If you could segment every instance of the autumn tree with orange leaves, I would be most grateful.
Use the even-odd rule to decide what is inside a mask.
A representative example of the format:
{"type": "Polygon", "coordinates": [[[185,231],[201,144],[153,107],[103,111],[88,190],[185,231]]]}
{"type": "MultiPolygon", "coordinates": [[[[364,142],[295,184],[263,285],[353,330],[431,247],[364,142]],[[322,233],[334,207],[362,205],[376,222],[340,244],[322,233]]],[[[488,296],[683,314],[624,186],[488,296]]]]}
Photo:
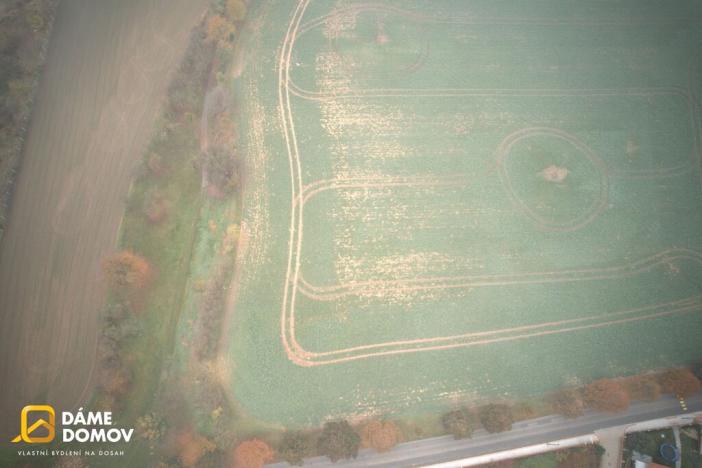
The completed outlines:
{"type": "Polygon", "coordinates": [[[648,401],[653,401],[659,398],[662,392],[661,386],[654,376],[650,375],[635,375],[624,380],[624,386],[632,399],[648,401]]]}
{"type": "Polygon", "coordinates": [[[203,456],[212,451],[216,448],[215,444],[207,438],[191,431],[186,431],[177,436],[178,456],[183,466],[188,467],[192,467],[196,466],[203,456]]]}
{"type": "Polygon", "coordinates": [[[250,439],[239,444],[234,451],[233,458],[233,468],[261,468],[266,463],[273,460],[274,457],[274,453],[270,446],[265,442],[259,439],[250,439]]]}
{"type": "Polygon", "coordinates": [[[610,379],[601,379],[591,383],[585,387],[583,392],[585,401],[588,405],[597,410],[609,412],[617,412],[624,411],[629,407],[630,399],[628,394],[623,386],[617,381],[610,379]]]}
{"type": "Polygon", "coordinates": [[[220,15],[212,15],[207,22],[207,40],[212,43],[217,43],[218,47],[224,47],[230,44],[236,30],[234,25],[226,18],[220,15]]]}
{"type": "Polygon", "coordinates": [[[109,284],[113,291],[117,293],[131,293],[139,291],[146,287],[152,275],[152,269],[148,262],[142,257],[129,250],[124,250],[106,258],[103,262],[103,270],[107,278],[109,284]]]}
{"type": "Polygon", "coordinates": [[[664,392],[673,394],[680,397],[688,397],[693,395],[700,391],[701,387],[699,379],[688,369],[683,368],[667,370],[658,376],[658,380],[664,392]]]}
{"type": "Polygon", "coordinates": [[[401,433],[399,429],[395,423],[391,421],[384,421],[374,420],[366,424],[362,429],[360,435],[363,446],[374,448],[377,452],[386,452],[395,446],[399,442],[401,433]]]}

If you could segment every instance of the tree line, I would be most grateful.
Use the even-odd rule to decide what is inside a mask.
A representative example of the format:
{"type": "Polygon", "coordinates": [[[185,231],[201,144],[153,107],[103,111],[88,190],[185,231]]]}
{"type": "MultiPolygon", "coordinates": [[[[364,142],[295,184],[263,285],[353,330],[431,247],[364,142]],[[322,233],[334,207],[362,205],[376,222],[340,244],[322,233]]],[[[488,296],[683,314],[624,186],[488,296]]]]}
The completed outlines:
{"type": "Polygon", "coordinates": [[[35,94],[44,60],[58,0],[33,0],[23,1],[3,1],[0,7],[0,239],[2,237],[15,176],[19,168],[21,153],[29,122],[35,94]]]}

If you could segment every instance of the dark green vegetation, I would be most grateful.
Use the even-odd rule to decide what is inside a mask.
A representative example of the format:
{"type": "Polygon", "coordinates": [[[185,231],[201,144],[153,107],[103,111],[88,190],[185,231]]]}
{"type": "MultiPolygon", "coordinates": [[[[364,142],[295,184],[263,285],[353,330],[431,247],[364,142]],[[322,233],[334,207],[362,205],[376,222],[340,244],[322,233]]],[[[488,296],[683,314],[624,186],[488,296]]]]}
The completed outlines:
{"type": "Polygon", "coordinates": [[[239,231],[237,190],[239,181],[228,93],[219,82],[228,72],[233,54],[236,21],[227,17],[227,6],[233,6],[240,16],[244,11],[235,2],[214,2],[210,12],[193,32],[185,57],[171,83],[161,116],[145,155],[142,168],[130,191],[119,243],[121,251],[105,260],[103,268],[112,288],[100,345],[100,390],[95,401],[95,407],[114,410],[125,424],[138,422],[141,445],[130,451],[129,463],[140,464],[151,458],[149,447],[159,447],[159,456],[190,466],[206,459],[214,463],[221,459],[223,446],[200,434],[219,432],[223,441],[228,434],[220,426],[233,417],[223,391],[206,370],[216,352],[220,325],[232,273],[239,231]],[[183,359],[186,369],[178,368],[176,344],[178,320],[188,320],[186,327],[191,332],[183,359]],[[193,427],[194,416],[184,404],[188,397],[194,414],[205,403],[210,424],[204,428],[193,427]],[[193,304],[198,316],[191,321],[183,311],[193,304]],[[204,258],[208,268],[201,272],[193,262],[204,258]],[[211,26],[221,21],[229,33],[225,35],[211,26]],[[220,222],[229,221],[218,229],[213,218],[220,222]],[[177,441],[164,448],[164,439],[177,441]],[[187,395],[183,383],[193,386],[187,395]],[[201,273],[206,275],[200,279],[194,278],[201,273]]]}
{"type": "Polygon", "coordinates": [[[2,239],[14,178],[20,164],[20,159],[24,138],[29,122],[35,91],[44,59],[56,7],[58,0],[7,0],[0,3],[0,97],[0,164],[0,239],[2,239]]]}
{"type": "Polygon", "coordinates": [[[320,454],[328,456],[333,463],[341,459],[354,458],[357,454],[361,440],[359,436],[349,424],[347,421],[334,421],[325,423],[321,434],[317,443],[318,451],[320,454]]]}
{"type": "MultiPolygon", "coordinates": [[[[666,443],[675,446],[676,443],[672,429],[660,430],[628,434],[625,440],[624,445],[623,459],[625,463],[630,460],[634,451],[652,457],[654,462],[665,465],[669,464],[660,455],[659,449],[662,443],[666,443]]],[[[702,456],[699,452],[699,441],[701,436],[699,424],[680,428],[681,454],[681,460],[683,468],[697,468],[702,467],[702,456]]]]}
{"type": "MultiPolygon", "coordinates": [[[[133,418],[147,411],[157,390],[158,378],[164,357],[171,350],[189,269],[195,235],[194,223],[198,219],[202,202],[199,172],[191,164],[199,157],[200,149],[198,136],[199,122],[195,116],[200,113],[214,55],[214,47],[206,43],[202,24],[194,33],[184,60],[169,90],[169,96],[162,118],[147,152],[143,173],[132,185],[122,227],[120,245],[139,256],[150,265],[155,278],[137,294],[125,295],[123,291],[114,291],[113,308],[126,308],[131,315],[138,315],[141,339],[131,339],[119,345],[120,354],[130,359],[120,359],[129,369],[119,370],[130,376],[128,417],[133,418]],[[154,220],[150,214],[154,197],[163,200],[164,206],[168,206],[168,214],[154,220]]],[[[102,384],[107,397],[116,396],[109,385],[102,384]]]]}
{"type": "Polygon", "coordinates": [[[502,404],[490,404],[480,409],[479,415],[481,423],[486,430],[493,433],[507,431],[511,429],[513,421],[511,409],[508,405],[502,404]]]}
{"type": "Polygon", "coordinates": [[[278,448],[278,453],[281,459],[284,460],[293,465],[303,465],[303,458],[310,456],[313,452],[310,438],[307,434],[297,431],[299,432],[286,432],[283,436],[278,448]]]}
{"type": "Polygon", "coordinates": [[[443,427],[446,432],[452,434],[457,439],[470,437],[474,429],[475,425],[474,417],[470,411],[466,408],[461,408],[447,413],[442,416],[441,421],[443,427]]]}

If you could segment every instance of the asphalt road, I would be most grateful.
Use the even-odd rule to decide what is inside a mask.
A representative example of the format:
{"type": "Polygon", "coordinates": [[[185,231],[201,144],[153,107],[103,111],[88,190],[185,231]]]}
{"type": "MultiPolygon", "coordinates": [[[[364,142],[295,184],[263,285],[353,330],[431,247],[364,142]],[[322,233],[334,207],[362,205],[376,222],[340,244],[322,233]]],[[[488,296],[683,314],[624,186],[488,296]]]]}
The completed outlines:
{"type": "MultiPolygon", "coordinates": [[[[511,431],[497,434],[490,434],[483,430],[476,431],[471,439],[455,440],[450,436],[445,436],[415,441],[401,444],[389,452],[380,455],[372,450],[361,450],[357,459],[333,464],[327,457],[317,457],[305,459],[304,467],[333,467],[337,468],[384,467],[412,467],[444,462],[567,438],[589,434],[608,427],[624,425],[686,413],[702,411],[702,394],[686,400],[688,410],[683,412],[677,399],[666,396],[654,402],[634,402],[627,412],[614,414],[590,412],[576,419],[569,419],[555,415],[515,423],[511,431]]],[[[286,463],[277,463],[266,466],[273,468],[286,468],[291,466],[286,463]]]]}

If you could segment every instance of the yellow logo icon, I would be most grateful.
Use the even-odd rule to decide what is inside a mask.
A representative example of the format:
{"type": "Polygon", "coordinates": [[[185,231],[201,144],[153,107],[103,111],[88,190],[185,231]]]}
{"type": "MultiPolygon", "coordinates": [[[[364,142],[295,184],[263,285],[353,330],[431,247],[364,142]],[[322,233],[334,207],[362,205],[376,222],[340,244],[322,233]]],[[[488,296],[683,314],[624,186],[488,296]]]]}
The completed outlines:
{"type": "Polygon", "coordinates": [[[22,441],[29,443],[47,443],[52,441],[55,436],[55,411],[50,405],[28,405],[23,408],[21,412],[21,433],[12,440],[13,444],[22,441]],[[45,412],[48,417],[48,421],[42,418],[38,419],[29,426],[28,419],[28,415],[35,412],[45,412]],[[40,427],[45,428],[48,432],[47,436],[36,437],[32,437],[31,434],[40,427]]]}

